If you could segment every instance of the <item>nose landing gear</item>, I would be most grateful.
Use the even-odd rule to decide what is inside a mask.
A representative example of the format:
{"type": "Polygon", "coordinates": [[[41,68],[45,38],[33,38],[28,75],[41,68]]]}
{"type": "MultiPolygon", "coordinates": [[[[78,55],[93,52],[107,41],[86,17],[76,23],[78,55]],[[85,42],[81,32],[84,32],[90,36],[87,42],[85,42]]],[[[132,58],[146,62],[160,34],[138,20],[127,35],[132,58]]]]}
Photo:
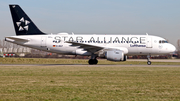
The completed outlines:
{"type": "Polygon", "coordinates": [[[147,64],[150,65],[151,65],[150,57],[152,56],[148,55],[147,56],[147,64]]]}

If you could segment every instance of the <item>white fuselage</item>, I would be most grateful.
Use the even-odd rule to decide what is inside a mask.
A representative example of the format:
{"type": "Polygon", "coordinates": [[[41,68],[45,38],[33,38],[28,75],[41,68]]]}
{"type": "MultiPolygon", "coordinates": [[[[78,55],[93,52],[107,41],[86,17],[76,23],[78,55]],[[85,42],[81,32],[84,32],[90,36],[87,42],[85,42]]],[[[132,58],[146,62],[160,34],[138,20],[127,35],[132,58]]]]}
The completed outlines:
{"type": "Polygon", "coordinates": [[[83,48],[79,48],[79,46],[72,46],[72,44],[66,42],[73,42],[91,45],[97,46],[104,47],[104,49],[110,49],[108,48],[123,50],[125,55],[152,55],[165,54],[169,53],[174,52],[176,48],[171,44],[164,40],[166,39],[157,36],[145,35],[74,35],[62,34],[58,34],[56,35],[33,35],[15,36],[7,37],[6,40],[7,41],[21,45],[37,49],[61,54],[74,55],[91,55],[91,52],[86,51],[88,50],[83,50],[83,48]],[[14,38],[18,38],[16,40],[12,39],[14,38]],[[23,39],[27,40],[29,41],[23,41],[25,40],[23,39]],[[19,40],[22,39],[24,40],[19,40]]]}

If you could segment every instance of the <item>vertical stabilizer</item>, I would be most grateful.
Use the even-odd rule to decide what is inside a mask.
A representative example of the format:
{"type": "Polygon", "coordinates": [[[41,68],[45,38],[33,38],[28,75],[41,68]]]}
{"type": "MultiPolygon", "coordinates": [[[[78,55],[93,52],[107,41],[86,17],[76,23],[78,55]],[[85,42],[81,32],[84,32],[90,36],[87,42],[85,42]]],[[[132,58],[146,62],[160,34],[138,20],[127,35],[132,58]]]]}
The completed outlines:
{"type": "Polygon", "coordinates": [[[33,22],[21,8],[19,5],[9,5],[12,17],[15,30],[17,36],[18,35],[45,35],[45,33],[41,32],[33,22]]]}

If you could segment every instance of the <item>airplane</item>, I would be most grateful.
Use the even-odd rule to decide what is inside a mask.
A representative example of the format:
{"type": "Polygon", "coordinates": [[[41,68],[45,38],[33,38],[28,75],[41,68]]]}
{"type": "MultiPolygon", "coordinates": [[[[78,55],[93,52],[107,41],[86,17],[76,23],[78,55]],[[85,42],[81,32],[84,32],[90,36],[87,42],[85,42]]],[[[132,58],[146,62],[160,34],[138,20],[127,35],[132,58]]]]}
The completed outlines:
{"type": "Polygon", "coordinates": [[[158,36],[148,35],[149,34],[143,35],[94,35],[96,34],[88,35],[75,35],[74,33],[70,34],[66,33],[50,34],[45,33],[39,30],[39,29],[22,9],[19,5],[9,5],[16,34],[16,36],[11,36],[5,37],[5,41],[32,48],[45,51],[50,52],[67,55],[74,55],[89,56],[91,57],[88,62],[90,65],[94,65],[98,63],[97,57],[100,57],[105,58],[110,61],[125,61],[127,60],[127,56],[132,55],[147,55],[147,65],[151,65],[150,57],[153,55],[156,55],[172,53],[176,50],[175,46],[169,43],[163,38],[158,36]]]}

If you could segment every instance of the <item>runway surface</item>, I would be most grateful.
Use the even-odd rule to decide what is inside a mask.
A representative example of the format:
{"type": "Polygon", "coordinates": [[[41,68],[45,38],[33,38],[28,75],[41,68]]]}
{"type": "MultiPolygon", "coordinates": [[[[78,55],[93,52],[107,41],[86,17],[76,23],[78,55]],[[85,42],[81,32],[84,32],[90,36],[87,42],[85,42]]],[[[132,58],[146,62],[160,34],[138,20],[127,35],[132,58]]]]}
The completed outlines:
{"type": "MultiPolygon", "coordinates": [[[[106,67],[104,66],[108,67],[112,67],[110,66],[115,67],[180,67],[180,65],[152,65],[154,64],[150,65],[114,65],[110,64],[102,65],[97,64],[97,65],[79,64],[0,64],[0,66],[61,66],[59,67],[63,66],[67,66],[80,67],[106,67]]],[[[151,62],[180,62],[180,59],[151,59],[151,62]]],[[[145,62],[148,60],[144,59],[129,59],[126,61],[145,61],[145,62]]]]}
{"type": "Polygon", "coordinates": [[[67,66],[70,67],[68,66],[79,67],[180,67],[180,65],[93,65],[79,64],[75,65],[77,64],[1,64],[0,66],[57,66],[61,67],[63,66],[67,66]]]}
{"type": "MultiPolygon", "coordinates": [[[[180,59],[150,59],[151,62],[180,62],[180,59]]],[[[147,61],[147,59],[127,59],[127,61],[147,61]]]]}

